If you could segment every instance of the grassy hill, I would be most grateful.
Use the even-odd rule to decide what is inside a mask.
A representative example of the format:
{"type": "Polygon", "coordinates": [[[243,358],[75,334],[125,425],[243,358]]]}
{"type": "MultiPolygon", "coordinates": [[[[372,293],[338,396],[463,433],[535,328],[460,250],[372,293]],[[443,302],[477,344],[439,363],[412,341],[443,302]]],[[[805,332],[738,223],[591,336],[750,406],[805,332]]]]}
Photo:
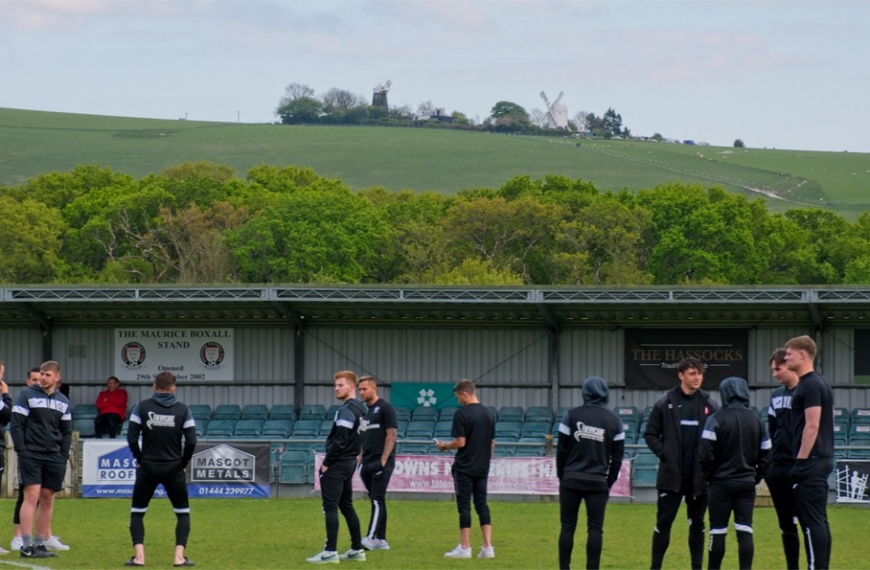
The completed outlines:
{"type": "Polygon", "coordinates": [[[393,190],[436,191],[450,194],[464,188],[497,187],[515,175],[526,174],[538,179],[549,173],[590,180],[603,190],[650,188],[674,180],[722,185],[731,191],[767,198],[771,210],[780,210],[795,206],[820,205],[850,216],[870,206],[870,155],[864,154],[698,146],[622,140],[583,140],[579,147],[573,139],[516,136],[416,128],[297,126],[196,122],[93,116],[0,108],[0,184],[15,185],[42,173],[69,170],[80,164],[98,164],[140,177],[182,162],[205,160],[233,167],[241,177],[249,167],[260,164],[309,166],[322,175],[341,179],[355,190],[377,185],[393,190]]]}

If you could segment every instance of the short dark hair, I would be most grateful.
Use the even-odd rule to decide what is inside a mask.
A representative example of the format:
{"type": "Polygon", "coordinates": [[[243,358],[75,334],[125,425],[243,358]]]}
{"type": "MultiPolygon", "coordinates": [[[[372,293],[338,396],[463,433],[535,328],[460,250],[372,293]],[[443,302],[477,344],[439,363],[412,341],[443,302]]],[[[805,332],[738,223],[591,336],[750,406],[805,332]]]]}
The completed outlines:
{"type": "Polygon", "coordinates": [[[688,357],[681,360],[677,365],[677,369],[678,373],[682,373],[689,369],[689,368],[693,368],[702,374],[704,371],[704,365],[699,359],[692,357],[688,357]]]}
{"type": "Polygon", "coordinates": [[[786,348],[777,348],[771,355],[769,361],[769,365],[773,364],[780,365],[785,364],[786,348]]]}
{"type": "Polygon", "coordinates": [[[453,389],[453,393],[465,393],[470,395],[474,395],[476,390],[474,383],[470,380],[466,379],[463,379],[456,383],[453,389]]]}
{"type": "Polygon", "coordinates": [[[372,386],[377,387],[377,381],[375,377],[371,375],[364,375],[358,378],[358,384],[364,382],[369,382],[372,386]]]}
{"type": "Polygon", "coordinates": [[[107,378],[107,382],[111,380],[113,380],[119,384],[120,384],[120,382],[119,378],[113,375],[107,378]]]}
{"type": "Polygon", "coordinates": [[[40,373],[41,371],[42,370],[38,367],[34,367],[29,370],[29,373],[40,373]]]}
{"type": "Polygon", "coordinates": [[[155,387],[159,390],[168,390],[176,384],[176,376],[172,372],[166,371],[160,371],[155,377],[154,383],[155,387]]]}

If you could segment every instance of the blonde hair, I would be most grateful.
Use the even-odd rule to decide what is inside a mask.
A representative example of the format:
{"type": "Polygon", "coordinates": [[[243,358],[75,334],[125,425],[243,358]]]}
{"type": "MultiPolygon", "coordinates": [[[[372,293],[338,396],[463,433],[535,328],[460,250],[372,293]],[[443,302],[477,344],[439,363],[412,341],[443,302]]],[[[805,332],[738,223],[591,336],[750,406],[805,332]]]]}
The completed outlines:
{"type": "Polygon", "coordinates": [[[817,350],[816,342],[810,337],[806,335],[802,335],[791,339],[785,344],[785,348],[788,349],[798,350],[806,352],[810,360],[814,360],[817,350]]]}

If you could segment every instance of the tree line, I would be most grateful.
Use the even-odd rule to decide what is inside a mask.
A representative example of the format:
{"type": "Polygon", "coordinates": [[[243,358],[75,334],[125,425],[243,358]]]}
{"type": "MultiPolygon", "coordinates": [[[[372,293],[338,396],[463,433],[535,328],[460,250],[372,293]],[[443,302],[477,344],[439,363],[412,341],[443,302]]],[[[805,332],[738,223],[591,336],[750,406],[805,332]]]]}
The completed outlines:
{"type": "Polygon", "coordinates": [[[674,183],[635,192],[600,192],[592,182],[557,175],[513,177],[498,188],[473,188],[448,197],[437,193],[391,192],[377,186],[354,192],[342,182],[303,168],[260,165],[238,178],[230,167],[209,163],[184,163],[140,179],[92,164],[43,175],[16,186],[0,186],[0,252],[0,283],[190,284],[249,283],[616,286],[623,285],[729,285],[853,284],[870,282],[870,214],[863,212],[853,221],[824,209],[798,208],[775,214],[768,212],[763,201],[696,184],[674,183]]]}
{"type": "MultiPolygon", "coordinates": [[[[318,96],[312,87],[298,83],[289,83],[274,112],[284,124],[406,126],[518,133],[545,136],[564,136],[566,131],[562,130],[543,128],[539,126],[545,116],[545,112],[538,109],[527,110],[520,105],[510,101],[499,101],[494,104],[488,117],[481,121],[472,120],[460,111],[453,111],[434,120],[416,120],[414,111],[407,105],[384,107],[369,104],[365,97],[344,89],[332,88],[318,96]]],[[[568,131],[585,131],[590,134],[607,138],[618,136],[628,137],[631,133],[628,128],[623,127],[621,115],[610,107],[602,116],[580,112],[568,124],[568,131]]],[[[435,108],[431,101],[424,101],[417,106],[417,114],[428,116],[435,108]]]]}

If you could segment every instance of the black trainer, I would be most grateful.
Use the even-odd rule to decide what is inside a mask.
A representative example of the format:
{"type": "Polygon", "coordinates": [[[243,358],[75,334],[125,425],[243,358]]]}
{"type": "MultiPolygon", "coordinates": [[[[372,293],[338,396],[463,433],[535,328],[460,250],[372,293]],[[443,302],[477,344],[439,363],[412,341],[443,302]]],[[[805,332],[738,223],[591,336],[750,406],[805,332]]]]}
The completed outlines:
{"type": "Polygon", "coordinates": [[[49,550],[48,551],[47,547],[43,544],[32,546],[32,558],[44,558],[55,557],[59,556],[56,553],[49,550]]]}
{"type": "Polygon", "coordinates": [[[33,545],[29,545],[25,546],[22,546],[19,551],[20,553],[20,557],[25,558],[33,558],[34,556],[33,549],[33,545]]]}

